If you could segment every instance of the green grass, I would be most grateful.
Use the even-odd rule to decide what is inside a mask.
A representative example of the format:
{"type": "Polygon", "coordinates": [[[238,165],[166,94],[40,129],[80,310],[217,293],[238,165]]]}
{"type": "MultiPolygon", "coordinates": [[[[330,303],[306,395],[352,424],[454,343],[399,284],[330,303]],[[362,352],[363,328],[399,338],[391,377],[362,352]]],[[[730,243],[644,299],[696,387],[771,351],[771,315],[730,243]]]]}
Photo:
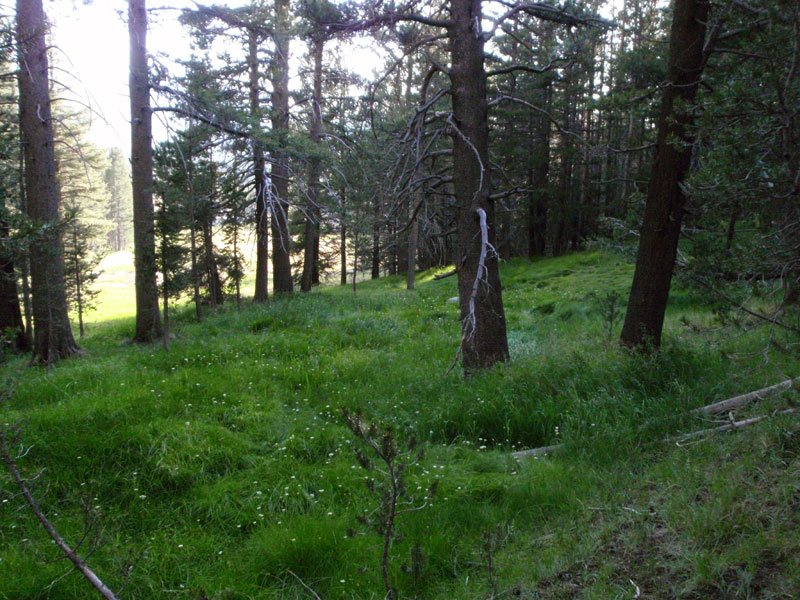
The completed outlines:
{"type": "MultiPolygon", "coordinates": [[[[651,356],[627,353],[616,345],[620,322],[608,336],[603,300],[612,292],[625,299],[632,270],[623,258],[597,251],[553,259],[510,261],[502,271],[512,361],[464,381],[452,366],[459,334],[454,278],[433,281],[434,272],[421,273],[411,293],[400,276],[359,284],[358,293],[335,286],[238,310],[227,305],[199,325],[188,307],[177,309],[170,349],[128,344],[133,325],[119,288],[110,285],[83,345],[88,355],[47,370],[27,368],[22,357],[3,366],[14,390],[0,423],[20,423],[27,455],[19,464],[27,475],[42,474],[32,485],[34,493],[67,540],[81,539],[86,501],[104,527],[104,544],[91,555],[91,566],[114,587],[122,584],[127,563],[134,563],[123,597],[211,599],[310,598],[291,570],[326,600],[382,598],[379,537],[359,524],[357,517],[376,508],[381,501],[364,483],[369,476],[354,460],[355,440],[340,418],[341,409],[359,410],[370,420],[391,428],[401,440],[418,437],[426,457],[408,475],[408,492],[418,500],[434,479],[440,488],[430,507],[400,517],[389,571],[403,598],[484,599],[495,589],[523,598],[633,598],[636,584],[648,598],[794,598],[800,596],[800,485],[800,432],[791,417],[776,418],[736,433],[679,446],[660,441],[678,432],[712,426],[684,415],[691,408],[798,375],[792,351],[766,350],[769,329],[749,320],[722,326],[703,297],[675,286],[662,352],[651,356]],[[510,457],[512,449],[564,443],[561,454],[519,462],[510,457]],[[493,540],[493,575],[486,569],[486,536],[493,540]]],[[[52,549],[5,474],[0,475],[0,600],[90,598],[86,584],[62,563],[43,563],[36,555],[54,556],[52,549]]],[[[759,414],[797,402],[792,392],[740,413],[759,414]]],[[[771,344],[789,348],[792,340],[774,331],[771,344]]],[[[108,272],[118,282],[130,274],[108,272]]]]}

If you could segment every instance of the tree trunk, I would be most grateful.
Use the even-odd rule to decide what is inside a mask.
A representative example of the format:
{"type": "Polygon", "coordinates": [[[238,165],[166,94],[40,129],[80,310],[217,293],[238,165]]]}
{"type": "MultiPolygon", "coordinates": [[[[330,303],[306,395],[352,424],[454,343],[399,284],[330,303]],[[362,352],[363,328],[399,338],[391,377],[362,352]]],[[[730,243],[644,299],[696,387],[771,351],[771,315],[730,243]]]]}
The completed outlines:
{"type": "Polygon", "coordinates": [[[390,276],[396,275],[398,270],[398,259],[397,228],[397,219],[395,215],[387,224],[387,236],[389,240],[392,240],[389,245],[389,252],[387,269],[389,277],[390,276]]]}
{"type": "Polygon", "coordinates": [[[731,251],[732,246],[735,235],[737,222],[739,214],[739,208],[738,203],[734,200],[733,206],[731,208],[731,212],[728,223],[726,234],[726,241],[725,248],[727,252],[731,251]]]}
{"type": "Polygon", "coordinates": [[[268,300],[268,242],[269,232],[267,203],[269,196],[266,186],[266,180],[265,173],[266,165],[263,147],[261,139],[259,85],[258,38],[254,31],[248,30],[248,49],[249,91],[250,115],[256,125],[252,141],[255,198],[256,208],[255,213],[256,235],[256,266],[254,300],[259,303],[268,300]]]}
{"type": "MultiPolygon", "coordinates": [[[[312,156],[310,161],[308,187],[308,200],[305,218],[305,240],[303,270],[301,282],[301,290],[305,292],[310,291],[315,282],[314,277],[316,271],[318,284],[318,270],[317,266],[318,258],[319,241],[318,237],[321,214],[319,206],[319,189],[320,161],[317,156],[312,156]]],[[[321,103],[322,99],[322,65],[325,39],[320,38],[313,41],[314,72],[310,135],[310,140],[312,144],[312,152],[316,151],[321,137],[322,121],[321,103]]]]}
{"type": "Polygon", "coordinates": [[[145,0],[129,0],[130,75],[129,79],[131,115],[131,152],[133,205],[136,311],[136,324],[134,342],[149,342],[162,335],[156,272],[153,198],[152,125],[146,44],[147,20],[145,0]]]}
{"type": "Polygon", "coordinates": [[[451,0],[451,18],[453,23],[448,29],[451,57],[451,84],[454,122],[453,143],[453,178],[456,202],[458,207],[456,261],[462,329],[461,352],[465,376],[477,369],[486,368],[509,358],[497,254],[495,250],[495,231],[494,204],[490,197],[486,84],[484,65],[483,37],[480,27],[482,17],[480,0],[451,0]]]}
{"type": "MultiPolygon", "coordinates": [[[[23,314],[25,326],[25,349],[29,351],[32,347],[33,334],[32,315],[32,305],[30,285],[30,253],[27,249],[21,257],[20,273],[21,277],[23,306],[23,314]]],[[[19,156],[19,182],[18,186],[20,201],[19,205],[22,213],[27,215],[28,213],[24,176],[25,172],[24,161],[24,151],[20,147],[19,156]]],[[[21,122],[20,125],[20,140],[22,139],[21,128],[21,122]]]]}
{"type": "Polygon", "coordinates": [[[621,338],[622,343],[628,347],[659,346],[680,233],[685,201],[682,183],[690,167],[692,147],[687,130],[693,120],[689,109],[693,104],[704,66],[704,45],[709,7],[708,0],[675,0],[669,51],[669,84],[664,90],[659,120],[656,153],[640,235],[640,240],[633,282],[621,338]]]}
{"type": "Polygon", "coordinates": [[[419,224],[418,217],[413,214],[415,206],[424,202],[424,191],[421,185],[414,193],[414,202],[409,203],[409,219],[413,219],[408,234],[407,261],[407,290],[413,290],[415,287],[415,277],[417,262],[417,251],[419,232],[419,224]]]}
{"type": "Polygon", "coordinates": [[[196,200],[193,179],[193,158],[190,153],[186,162],[187,176],[189,187],[188,191],[190,196],[190,212],[189,216],[190,228],[190,243],[191,275],[193,290],[193,299],[195,306],[196,317],[198,322],[203,321],[203,313],[200,290],[200,273],[198,267],[197,228],[196,209],[196,200]]]}
{"type": "Polygon", "coordinates": [[[373,223],[372,227],[373,231],[372,242],[371,269],[371,279],[376,279],[380,277],[380,255],[381,251],[380,242],[380,237],[382,205],[382,200],[378,194],[374,199],[373,212],[373,223]]]}
{"type": "MultiPolygon", "coordinates": [[[[167,256],[168,250],[167,236],[162,234],[161,241],[161,253],[163,266],[162,273],[162,291],[163,313],[163,333],[162,342],[165,350],[169,350],[170,326],[169,301],[169,274],[165,266],[167,261],[162,258],[167,256]]],[[[162,218],[163,216],[163,204],[162,206],[162,218]]]]}
{"type": "MultiPolygon", "coordinates": [[[[550,154],[550,121],[546,115],[538,114],[531,116],[532,122],[531,151],[532,155],[528,173],[529,200],[528,211],[528,253],[530,257],[544,255],[546,249],[547,223],[547,194],[550,154]]],[[[541,92],[545,110],[549,108],[550,90],[549,85],[541,92]]]]}
{"type": "Polygon", "coordinates": [[[340,235],[340,260],[341,264],[340,283],[343,286],[347,284],[346,243],[347,238],[346,225],[343,217],[341,224],[340,235]]]}
{"type": "Polygon", "coordinates": [[[395,221],[397,233],[394,238],[396,248],[397,274],[402,274],[407,272],[408,266],[408,230],[403,230],[406,224],[405,218],[408,214],[410,202],[406,196],[399,201],[399,205],[396,212],[395,221]]]}
{"type": "Polygon", "coordinates": [[[56,176],[52,120],[50,107],[45,17],[41,0],[18,0],[16,13],[20,68],[18,73],[20,104],[20,127],[25,157],[25,181],[28,215],[36,226],[42,227],[30,245],[31,280],[33,299],[34,338],[33,361],[48,365],[79,352],[69,324],[64,277],[63,251],[59,231],[59,193],[56,176]]]}
{"type": "Polygon", "coordinates": [[[213,222],[209,219],[202,223],[205,268],[208,285],[209,300],[212,309],[224,304],[224,295],[216,259],[214,254],[213,235],[213,222]]]}
{"type": "MultiPolygon", "coordinates": [[[[272,216],[271,226],[272,235],[273,288],[276,294],[293,292],[293,285],[290,260],[290,247],[291,243],[288,224],[288,203],[289,172],[286,153],[280,150],[274,154],[271,172],[273,193],[271,202],[272,216]]],[[[273,60],[272,79],[273,88],[272,97],[273,112],[272,121],[272,131],[278,138],[279,148],[285,147],[289,126],[289,0],[275,0],[275,27],[274,36],[275,48],[273,60]]]]}
{"type": "MultiPolygon", "coordinates": [[[[238,242],[239,234],[238,225],[239,224],[234,225],[233,238],[233,258],[236,274],[234,278],[235,288],[235,294],[237,310],[241,310],[241,261],[238,246],[238,242]]],[[[236,217],[238,223],[238,214],[236,217]]]]}
{"type": "MultiPolygon", "coordinates": [[[[85,334],[84,328],[83,315],[84,310],[82,292],[82,273],[79,254],[76,251],[73,256],[73,260],[75,291],[75,299],[77,311],[79,328],[79,338],[82,340],[85,334]]],[[[72,230],[72,248],[78,248],[79,243],[77,230],[72,230]]]]}
{"type": "MultiPolygon", "coordinates": [[[[29,347],[21,312],[17,287],[16,275],[12,257],[6,253],[4,248],[0,245],[0,331],[0,335],[10,330],[15,331],[13,342],[15,350],[26,351],[29,347]]],[[[3,199],[0,197],[0,238],[7,239],[9,235],[9,228],[2,218],[3,199]]]]}

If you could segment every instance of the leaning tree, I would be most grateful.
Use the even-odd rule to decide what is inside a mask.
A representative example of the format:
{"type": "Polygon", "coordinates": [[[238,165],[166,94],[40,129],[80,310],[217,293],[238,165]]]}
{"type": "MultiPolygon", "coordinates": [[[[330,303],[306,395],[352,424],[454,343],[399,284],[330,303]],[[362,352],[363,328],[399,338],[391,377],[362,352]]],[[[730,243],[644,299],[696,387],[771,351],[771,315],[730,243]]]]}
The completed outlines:
{"type": "Polygon", "coordinates": [[[659,346],[686,201],[686,192],[683,183],[690,169],[692,154],[692,143],[690,129],[693,119],[692,108],[710,48],[705,41],[710,4],[707,0],[676,0],[670,36],[668,80],[664,88],[658,125],[658,136],[653,171],[649,185],[634,276],[621,337],[622,343],[630,347],[659,346]]]}

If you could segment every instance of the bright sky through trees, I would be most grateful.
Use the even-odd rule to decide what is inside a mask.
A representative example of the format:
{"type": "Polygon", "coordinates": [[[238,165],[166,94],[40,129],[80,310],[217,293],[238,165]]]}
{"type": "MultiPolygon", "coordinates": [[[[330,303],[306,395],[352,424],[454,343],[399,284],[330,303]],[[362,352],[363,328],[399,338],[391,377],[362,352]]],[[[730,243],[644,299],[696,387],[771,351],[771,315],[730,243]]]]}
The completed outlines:
{"type": "MultiPolygon", "coordinates": [[[[55,62],[64,70],[56,78],[70,86],[79,101],[90,106],[94,116],[89,138],[102,147],[122,147],[127,155],[130,142],[129,136],[127,2],[123,0],[69,0],[48,2],[44,8],[53,25],[51,36],[57,51],[55,62]]],[[[149,51],[161,63],[175,67],[174,59],[189,59],[191,48],[189,37],[178,22],[179,9],[195,6],[190,0],[169,0],[165,2],[152,2],[148,40],[149,51]]],[[[383,64],[378,49],[363,41],[352,43],[344,55],[345,65],[367,78],[383,64]]],[[[163,122],[154,119],[155,137],[162,138],[167,135],[163,122]]],[[[209,4],[217,3],[232,6],[246,4],[247,0],[209,0],[209,4]]],[[[606,3],[601,13],[609,16],[615,12],[615,1],[606,3]]],[[[306,49],[293,46],[292,50],[295,61],[306,49]]]]}
{"type": "MultiPolygon", "coordinates": [[[[90,106],[94,116],[89,138],[102,147],[122,147],[128,154],[130,142],[128,86],[128,63],[127,2],[123,0],[98,0],[90,1],[71,0],[47,3],[45,9],[52,24],[52,40],[57,49],[56,62],[63,70],[57,78],[70,87],[79,101],[90,106]]],[[[151,10],[148,43],[149,52],[161,63],[175,68],[175,59],[188,59],[191,54],[190,38],[178,21],[181,8],[195,6],[188,0],[170,0],[166,2],[151,3],[156,10],[151,10]]],[[[377,52],[363,44],[354,44],[343,56],[348,67],[366,77],[382,64],[377,52]]],[[[166,137],[165,127],[154,118],[155,138],[166,137]]],[[[245,4],[247,0],[228,0],[221,2],[208,2],[236,6],[245,4]]],[[[304,47],[292,47],[292,53],[295,60],[305,51],[304,47]]]]}

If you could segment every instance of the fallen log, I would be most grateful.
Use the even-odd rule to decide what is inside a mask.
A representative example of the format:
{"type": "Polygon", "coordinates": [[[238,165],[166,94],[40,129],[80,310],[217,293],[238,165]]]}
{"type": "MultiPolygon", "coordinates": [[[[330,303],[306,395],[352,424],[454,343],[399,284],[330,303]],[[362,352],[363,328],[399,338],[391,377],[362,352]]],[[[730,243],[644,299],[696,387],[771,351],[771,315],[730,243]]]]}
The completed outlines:
{"type": "MultiPolygon", "coordinates": [[[[666,443],[677,443],[712,434],[735,430],[754,424],[771,417],[796,413],[795,409],[788,409],[774,413],[732,422],[713,428],[695,431],[670,437],[663,440],[666,443]]],[[[542,456],[554,452],[563,448],[563,444],[547,446],[514,452],[511,456],[518,459],[542,456]]]]}
{"type": "Polygon", "coordinates": [[[762,399],[772,394],[789,389],[796,385],[800,384],[800,377],[787,380],[774,385],[724,400],[693,410],[691,414],[699,414],[712,415],[727,411],[731,409],[740,407],[751,402],[762,399]]]}
{"type": "Polygon", "coordinates": [[[442,274],[436,275],[432,278],[436,281],[449,277],[456,275],[457,272],[454,268],[453,270],[446,272],[442,274]]]}
{"type": "MultiPolygon", "coordinates": [[[[767,387],[692,410],[691,415],[712,415],[727,411],[764,398],[772,394],[790,389],[796,385],[800,385],[800,376],[767,387]]],[[[772,415],[765,415],[726,424],[716,428],[702,430],[668,438],[664,441],[669,442],[701,436],[705,434],[732,430],[756,423],[772,415]]],[[[511,454],[512,458],[528,458],[541,456],[549,454],[562,448],[563,444],[553,445],[518,451],[511,454]]],[[[793,408],[775,414],[786,414],[794,412],[793,408]]]]}

